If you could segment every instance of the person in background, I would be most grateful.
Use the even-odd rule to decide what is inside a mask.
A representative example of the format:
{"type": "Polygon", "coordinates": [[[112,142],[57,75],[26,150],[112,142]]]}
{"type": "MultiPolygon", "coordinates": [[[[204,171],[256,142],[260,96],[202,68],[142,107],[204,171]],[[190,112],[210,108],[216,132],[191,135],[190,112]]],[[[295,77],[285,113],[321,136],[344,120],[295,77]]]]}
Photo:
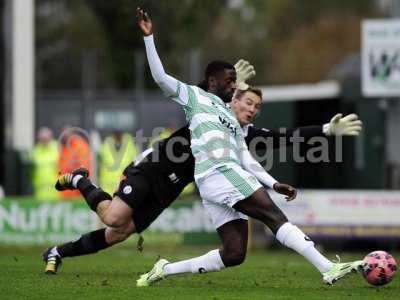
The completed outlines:
{"type": "Polygon", "coordinates": [[[54,188],[54,182],[57,178],[58,174],[58,166],[59,154],[57,142],[53,137],[53,133],[52,130],[46,127],[41,127],[38,132],[37,137],[38,140],[31,153],[30,158],[32,165],[32,181],[34,196],[38,201],[58,201],[59,197],[58,193],[54,188]]]}
{"type": "Polygon", "coordinates": [[[120,130],[115,130],[111,136],[106,137],[100,149],[99,158],[99,183],[105,191],[111,194],[117,190],[123,171],[136,157],[140,152],[136,146],[134,138],[129,133],[124,133],[120,130]]]}
{"type": "MultiPolygon", "coordinates": [[[[93,175],[93,156],[88,137],[82,129],[71,127],[67,127],[63,129],[60,138],[60,154],[58,163],[59,167],[59,171],[62,175],[65,172],[70,172],[78,168],[82,167],[88,169],[93,175]]],[[[60,192],[62,200],[66,200],[80,197],[80,192],[68,190],[60,192]]]]}
{"type": "Polygon", "coordinates": [[[172,133],[176,131],[176,127],[172,122],[168,127],[164,128],[158,135],[152,137],[147,145],[152,148],[155,143],[167,138],[171,136],[172,133]]]}

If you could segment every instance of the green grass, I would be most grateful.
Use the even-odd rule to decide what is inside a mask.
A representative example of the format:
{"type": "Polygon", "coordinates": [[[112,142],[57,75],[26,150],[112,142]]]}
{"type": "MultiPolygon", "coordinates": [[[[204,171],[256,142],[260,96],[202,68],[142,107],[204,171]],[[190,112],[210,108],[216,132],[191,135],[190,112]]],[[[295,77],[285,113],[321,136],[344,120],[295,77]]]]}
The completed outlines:
{"type": "MultiPolygon", "coordinates": [[[[145,248],[144,253],[138,253],[133,246],[118,247],[94,255],[65,259],[58,276],[43,275],[43,264],[40,258],[41,248],[6,247],[1,246],[0,251],[0,299],[105,299],[109,300],[120,299],[209,299],[213,300],[232,299],[316,299],[320,300],[341,299],[400,299],[400,279],[396,278],[387,286],[381,288],[369,287],[360,274],[349,276],[331,287],[324,285],[318,272],[301,257],[289,251],[258,251],[249,253],[246,261],[243,265],[216,273],[202,274],[189,274],[170,277],[148,288],[138,288],[134,285],[138,275],[148,270],[160,255],[171,260],[183,259],[199,255],[205,252],[207,248],[145,248]]],[[[360,259],[361,254],[352,253],[342,254],[342,260],[360,259]]]]}

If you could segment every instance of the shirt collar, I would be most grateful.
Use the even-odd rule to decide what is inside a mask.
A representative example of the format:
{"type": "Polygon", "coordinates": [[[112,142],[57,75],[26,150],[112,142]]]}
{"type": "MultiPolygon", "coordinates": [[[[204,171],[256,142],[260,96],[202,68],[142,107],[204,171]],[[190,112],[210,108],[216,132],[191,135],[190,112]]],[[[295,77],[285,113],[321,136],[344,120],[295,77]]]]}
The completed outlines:
{"type": "Polygon", "coordinates": [[[242,127],[242,130],[245,137],[249,134],[248,133],[249,128],[254,126],[255,125],[251,123],[249,124],[248,124],[242,127]]]}

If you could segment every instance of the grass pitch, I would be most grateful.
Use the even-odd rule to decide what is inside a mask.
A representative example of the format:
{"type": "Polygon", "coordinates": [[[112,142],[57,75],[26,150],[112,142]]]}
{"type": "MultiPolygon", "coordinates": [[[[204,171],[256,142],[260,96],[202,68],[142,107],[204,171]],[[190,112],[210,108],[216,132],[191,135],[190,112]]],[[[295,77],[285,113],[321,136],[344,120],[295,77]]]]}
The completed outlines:
{"type": "MultiPolygon", "coordinates": [[[[190,248],[186,247],[164,248],[146,247],[143,253],[137,252],[133,246],[121,246],[88,256],[65,259],[57,276],[43,274],[44,265],[40,258],[43,248],[0,246],[0,299],[53,299],[105,299],[109,300],[120,299],[209,299],[213,300],[234,299],[305,299],[309,300],[352,299],[400,299],[400,278],[395,278],[389,285],[379,288],[369,286],[363,279],[361,274],[353,274],[331,287],[324,285],[318,272],[300,256],[286,250],[278,251],[259,250],[248,254],[247,260],[243,265],[216,273],[202,274],[188,274],[170,277],[148,288],[136,288],[135,281],[140,274],[149,270],[160,255],[172,261],[200,255],[212,248],[190,248]]],[[[346,253],[341,255],[343,261],[359,259],[366,253],[346,253]]]]}

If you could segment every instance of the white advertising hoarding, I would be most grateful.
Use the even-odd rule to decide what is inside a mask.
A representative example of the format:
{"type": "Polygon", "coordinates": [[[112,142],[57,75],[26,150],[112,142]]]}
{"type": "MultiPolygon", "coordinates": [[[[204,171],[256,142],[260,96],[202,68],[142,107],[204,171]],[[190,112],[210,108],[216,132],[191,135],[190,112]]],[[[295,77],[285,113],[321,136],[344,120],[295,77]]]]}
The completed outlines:
{"type": "MultiPolygon", "coordinates": [[[[270,192],[272,198],[287,216],[292,223],[302,228],[306,234],[313,236],[347,238],[388,238],[400,240],[400,191],[331,190],[300,190],[298,196],[295,200],[287,202],[283,196],[274,192],[270,192]]],[[[46,244],[63,243],[77,238],[82,234],[92,231],[101,226],[96,215],[91,211],[83,200],[52,203],[43,203],[32,200],[9,200],[0,201],[0,245],[5,244],[46,244]]],[[[198,243],[202,239],[207,241],[207,234],[215,234],[215,228],[199,199],[192,202],[179,201],[166,209],[144,233],[146,240],[161,241],[172,243],[194,242],[198,243]]]]}
{"type": "Polygon", "coordinates": [[[381,20],[366,20],[362,22],[362,62],[361,66],[362,78],[362,92],[365,97],[400,97],[400,19],[383,19],[381,20]]]}
{"type": "Polygon", "coordinates": [[[393,226],[400,227],[400,192],[384,191],[346,190],[342,191],[334,190],[300,190],[296,199],[290,202],[286,202],[282,196],[276,193],[270,194],[277,204],[287,215],[292,222],[299,225],[333,225],[338,226],[342,225],[351,226],[393,226]]]}

